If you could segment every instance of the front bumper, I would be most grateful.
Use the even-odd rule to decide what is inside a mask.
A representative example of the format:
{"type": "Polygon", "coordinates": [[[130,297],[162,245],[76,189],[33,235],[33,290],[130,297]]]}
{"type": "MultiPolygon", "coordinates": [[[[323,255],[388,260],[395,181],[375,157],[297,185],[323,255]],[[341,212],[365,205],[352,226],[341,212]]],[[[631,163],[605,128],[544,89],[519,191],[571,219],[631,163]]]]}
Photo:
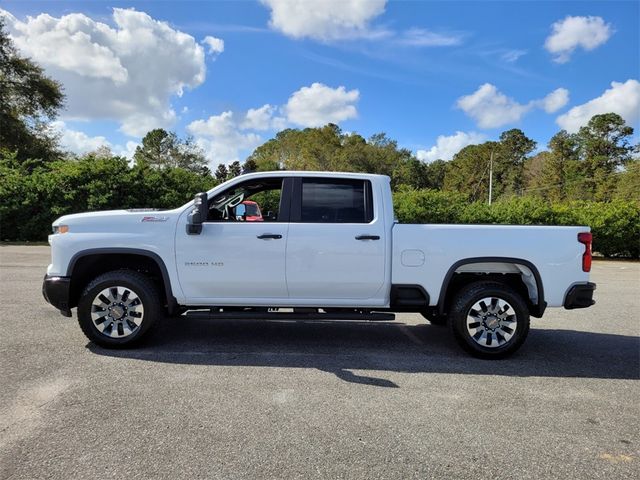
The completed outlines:
{"type": "Polygon", "coordinates": [[[586,308],[591,306],[596,303],[592,296],[596,288],[596,284],[590,282],[585,284],[578,284],[571,287],[568,291],[565,297],[564,306],[565,309],[571,309],[586,308]]]}
{"type": "Polygon", "coordinates": [[[53,306],[60,310],[61,314],[68,317],[71,317],[70,302],[70,288],[71,278],[67,277],[53,276],[45,275],[43,282],[42,291],[45,300],[53,306]]]}

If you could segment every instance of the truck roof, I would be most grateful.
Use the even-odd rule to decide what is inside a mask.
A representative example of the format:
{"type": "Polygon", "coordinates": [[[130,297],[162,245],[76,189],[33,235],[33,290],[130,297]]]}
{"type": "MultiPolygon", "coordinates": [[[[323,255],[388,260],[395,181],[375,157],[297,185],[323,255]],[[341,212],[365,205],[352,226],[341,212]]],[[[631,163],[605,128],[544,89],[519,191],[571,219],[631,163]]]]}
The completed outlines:
{"type": "MultiPolygon", "coordinates": [[[[235,185],[247,180],[274,177],[323,177],[351,179],[368,179],[375,183],[385,182],[390,183],[390,176],[375,174],[352,172],[311,171],[275,170],[277,171],[265,171],[255,172],[239,175],[220,184],[207,191],[208,194],[221,191],[230,186],[235,185]]],[[[180,207],[181,208],[189,207],[193,204],[193,200],[180,207]]]]}
{"type": "Polygon", "coordinates": [[[384,175],[355,172],[344,172],[322,171],[301,171],[279,170],[274,171],[263,171],[244,174],[234,178],[234,179],[245,178],[249,179],[253,177],[274,176],[287,176],[323,177],[344,178],[361,178],[384,179],[391,180],[388,176],[384,175]]]}

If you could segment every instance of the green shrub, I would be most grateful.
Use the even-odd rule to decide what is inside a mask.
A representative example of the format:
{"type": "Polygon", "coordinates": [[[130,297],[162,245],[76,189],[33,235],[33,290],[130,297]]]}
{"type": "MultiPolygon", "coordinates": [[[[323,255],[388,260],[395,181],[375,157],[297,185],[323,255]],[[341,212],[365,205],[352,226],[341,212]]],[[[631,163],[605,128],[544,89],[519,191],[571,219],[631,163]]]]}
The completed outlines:
{"type": "Polygon", "coordinates": [[[609,203],[597,202],[588,202],[572,203],[580,224],[591,226],[594,240],[593,249],[597,252],[609,257],[623,257],[640,258],[640,207],[634,202],[614,201],[609,203]]]}
{"type": "Polygon", "coordinates": [[[404,223],[453,223],[486,224],[543,225],[585,225],[591,228],[594,238],[593,251],[609,257],[640,258],[640,206],[632,201],[594,202],[576,202],[551,204],[539,198],[525,197],[499,201],[490,206],[482,202],[467,203],[463,196],[448,192],[402,189],[394,194],[395,209],[398,219],[404,223]]]}
{"type": "Polygon", "coordinates": [[[395,214],[399,221],[403,223],[459,223],[459,212],[466,206],[466,201],[464,196],[456,193],[432,190],[417,190],[406,187],[402,187],[400,190],[394,193],[394,208],[395,214]]]}
{"type": "Polygon", "coordinates": [[[46,168],[38,167],[30,173],[9,157],[0,160],[0,240],[25,241],[43,241],[51,231],[51,223],[62,215],[79,212],[140,207],[174,208],[186,203],[196,193],[208,190],[217,183],[214,177],[201,175],[179,168],[169,168],[161,170],[147,168],[131,167],[125,158],[95,158],[90,156],[82,159],[52,162],[46,168]]]}

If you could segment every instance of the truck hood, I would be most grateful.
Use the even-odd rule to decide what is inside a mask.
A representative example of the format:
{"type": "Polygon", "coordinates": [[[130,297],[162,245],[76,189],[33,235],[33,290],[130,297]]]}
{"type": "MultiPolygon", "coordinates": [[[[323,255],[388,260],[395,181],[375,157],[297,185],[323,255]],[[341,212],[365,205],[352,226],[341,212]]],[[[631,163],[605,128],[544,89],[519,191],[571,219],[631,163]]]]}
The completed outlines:
{"type": "Polygon", "coordinates": [[[66,225],[70,226],[70,231],[103,231],[105,230],[118,231],[122,228],[130,228],[136,225],[142,226],[152,224],[158,225],[174,223],[179,214],[180,210],[167,210],[163,211],[155,209],[132,209],[130,210],[119,210],[101,211],[81,213],[62,216],[53,222],[53,226],[66,225]]]}

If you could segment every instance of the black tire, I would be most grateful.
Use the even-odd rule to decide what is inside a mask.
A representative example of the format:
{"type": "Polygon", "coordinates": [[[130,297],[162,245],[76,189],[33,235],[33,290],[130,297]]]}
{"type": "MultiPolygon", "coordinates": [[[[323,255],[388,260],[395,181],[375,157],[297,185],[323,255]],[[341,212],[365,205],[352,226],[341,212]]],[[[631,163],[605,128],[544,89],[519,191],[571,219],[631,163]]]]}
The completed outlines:
{"type": "Polygon", "coordinates": [[[446,326],[448,322],[446,316],[442,315],[435,314],[428,311],[420,311],[421,315],[433,325],[436,326],[446,326]]]}
{"type": "Polygon", "coordinates": [[[456,341],[469,353],[479,358],[492,359],[504,358],[512,354],[520,348],[529,333],[530,321],[528,308],[521,295],[507,285],[499,282],[491,281],[481,281],[467,285],[456,294],[451,305],[449,315],[449,323],[456,341]],[[471,312],[472,308],[487,298],[496,299],[510,307],[498,315],[494,311],[499,311],[500,306],[491,304],[486,307],[471,312]],[[488,327],[495,326],[496,321],[498,325],[494,330],[488,327]]]}
{"type": "MultiPolygon", "coordinates": [[[[118,270],[105,273],[92,280],[85,288],[79,302],[77,312],[79,325],[83,332],[90,341],[102,347],[109,348],[128,348],[137,345],[162,316],[162,303],[156,286],[150,278],[143,274],[132,270],[118,270]],[[92,318],[92,305],[98,298],[102,291],[117,286],[130,290],[141,301],[136,305],[142,305],[143,311],[139,326],[135,327],[129,335],[116,338],[100,331],[96,323],[92,318]]],[[[125,315],[125,320],[129,325],[133,325],[125,315]]],[[[109,329],[105,331],[113,331],[113,326],[109,329]]],[[[130,307],[132,311],[135,307],[130,307]]]]}

